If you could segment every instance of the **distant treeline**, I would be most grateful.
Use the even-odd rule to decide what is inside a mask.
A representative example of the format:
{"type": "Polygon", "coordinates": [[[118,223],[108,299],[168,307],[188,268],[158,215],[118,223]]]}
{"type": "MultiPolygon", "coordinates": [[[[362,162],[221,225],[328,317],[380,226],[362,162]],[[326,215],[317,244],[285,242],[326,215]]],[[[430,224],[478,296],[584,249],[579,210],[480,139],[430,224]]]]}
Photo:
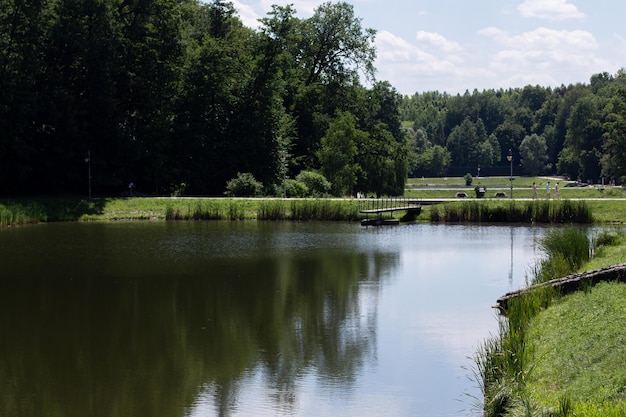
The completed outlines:
{"type": "Polygon", "coordinates": [[[126,193],[132,181],[135,193],[222,195],[229,180],[246,173],[262,184],[264,194],[280,194],[285,179],[294,178],[303,171],[322,174],[331,184],[330,192],[340,195],[358,191],[397,194],[403,190],[407,169],[407,151],[399,117],[401,97],[389,83],[374,80],[375,31],[363,28],[349,3],[323,3],[309,19],[299,19],[293,6],[274,6],[256,30],[243,26],[231,2],[189,0],[5,0],[0,3],[0,181],[0,195],[44,193],[87,193],[89,178],[95,195],[126,193]],[[361,77],[371,82],[367,88],[360,83],[361,77]]]}
{"type": "Polygon", "coordinates": [[[580,84],[550,88],[530,85],[520,89],[474,91],[459,95],[431,92],[404,97],[401,107],[401,117],[407,127],[410,146],[410,176],[434,176],[466,170],[475,176],[479,166],[490,172],[504,173],[510,165],[508,157],[512,158],[515,174],[558,174],[583,181],[612,181],[623,182],[626,178],[626,72],[622,69],[615,75],[603,73],[592,76],[589,84],[580,84]]]}

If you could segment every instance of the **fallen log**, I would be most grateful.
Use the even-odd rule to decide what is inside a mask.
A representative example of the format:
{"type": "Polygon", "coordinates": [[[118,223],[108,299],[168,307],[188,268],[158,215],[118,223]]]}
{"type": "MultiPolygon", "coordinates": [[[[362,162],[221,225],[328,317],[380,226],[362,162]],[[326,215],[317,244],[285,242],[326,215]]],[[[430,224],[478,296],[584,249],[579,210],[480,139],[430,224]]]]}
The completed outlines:
{"type": "Polygon", "coordinates": [[[565,295],[579,290],[584,286],[592,286],[600,282],[608,281],[613,282],[626,282],[626,263],[615,265],[578,274],[572,274],[565,277],[552,280],[525,288],[507,293],[498,299],[495,306],[501,313],[506,314],[509,300],[513,299],[530,292],[535,289],[550,286],[561,294],[565,295]]]}

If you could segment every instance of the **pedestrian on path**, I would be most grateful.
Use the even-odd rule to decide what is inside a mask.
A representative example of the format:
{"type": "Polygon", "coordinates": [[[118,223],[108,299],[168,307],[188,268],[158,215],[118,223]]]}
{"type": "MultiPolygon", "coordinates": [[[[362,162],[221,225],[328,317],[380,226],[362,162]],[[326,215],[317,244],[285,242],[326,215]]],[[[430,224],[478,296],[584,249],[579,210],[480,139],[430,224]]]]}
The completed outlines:
{"type": "Polygon", "coordinates": [[[533,199],[537,199],[537,189],[536,182],[533,182],[532,185],[532,197],[533,199]]]}
{"type": "Polygon", "coordinates": [[[551,190],[550,187],[550,182],[548,181],[546,185],[546,197],[549,201],[550,197],[551,190]]]}
{"type": "Polygon", "coordinates": [[[559,184],[558,180],[555,185],[555,198],[558,199],[560,198],[559,184]]]}

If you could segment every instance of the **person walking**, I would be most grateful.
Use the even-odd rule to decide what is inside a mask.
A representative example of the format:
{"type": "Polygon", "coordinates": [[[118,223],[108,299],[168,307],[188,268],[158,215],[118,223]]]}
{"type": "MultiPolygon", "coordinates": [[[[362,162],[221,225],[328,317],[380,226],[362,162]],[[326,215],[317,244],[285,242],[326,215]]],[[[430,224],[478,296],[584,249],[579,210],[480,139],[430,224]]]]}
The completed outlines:
{"type": "Polygon", "coordinates": [[[546,185],[546,198],[549,199],[550,199],[550,195],[551,191],[550,186],[550,182],[548,181],[546,185]]]}
{"type": "Polygon", "coordinates": [[[557,199],[561,198],[560,197],[559,182],[557,181],[555,185],[555,198],[557,199]]]}
{"type": "Polygon", "coordinates": [[[536,182],[533,182],[532,185],[532,197],[533,199],[537,199],[537,191],[536,182]]]}

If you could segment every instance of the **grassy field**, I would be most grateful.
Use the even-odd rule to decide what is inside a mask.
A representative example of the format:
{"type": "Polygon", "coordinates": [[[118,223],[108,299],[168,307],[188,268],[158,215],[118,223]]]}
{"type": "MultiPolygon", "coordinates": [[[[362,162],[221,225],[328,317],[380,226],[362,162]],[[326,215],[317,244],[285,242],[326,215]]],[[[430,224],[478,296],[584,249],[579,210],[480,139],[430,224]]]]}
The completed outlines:
{"type": "MultiPolygon", "coordinates": [[[[51,221],[161,220],[171,219],[270,220],[357,220],[362,217],[358,212],[358,199],[321,199],[307,200],[207,198],[148,197],[126,198],[98,198],[90,200],[69,195],[68,197],[7,199],[0,200],[0,226],[51,221]]],[[[430,199],[449,199],[453,209],[465,200],[478,201],[486,207],[498,209],[510,198],[509,177],[489,177],[480,179],[480,185],[487,187],[486,198],[476,200],[473,186],[466,188],[463,177],[443,178],[408,179],[404,197],[430,199]],[[456,198],[456,192],[466,192],[469,199],[456,198]],[[493,198],[496,192],[504,192],[507,198],[493,198]]],[[[567,187],[563,181],[560,191],[562,200],[587,199],[595,222],[602,223],[621,223],[626,221],[626,191],[621,187],[567,187]]],[[[517,199],[530,199],[532,195],[531,187],[534,180],[538,185],[538,201],[545,201],[545,177],[515,177],[513,195],[517,199]]],[[[434,208],[425,205],[417,221],[431,221],[434,208]]],[[[399,212],[393,216],[401,218],[405,213],[399,212]]],[[[474,185],[479,184],[479,178],[474,178],[474,185]]],[[[553,185],[556,179],[550,179],[553,185]]]]}

